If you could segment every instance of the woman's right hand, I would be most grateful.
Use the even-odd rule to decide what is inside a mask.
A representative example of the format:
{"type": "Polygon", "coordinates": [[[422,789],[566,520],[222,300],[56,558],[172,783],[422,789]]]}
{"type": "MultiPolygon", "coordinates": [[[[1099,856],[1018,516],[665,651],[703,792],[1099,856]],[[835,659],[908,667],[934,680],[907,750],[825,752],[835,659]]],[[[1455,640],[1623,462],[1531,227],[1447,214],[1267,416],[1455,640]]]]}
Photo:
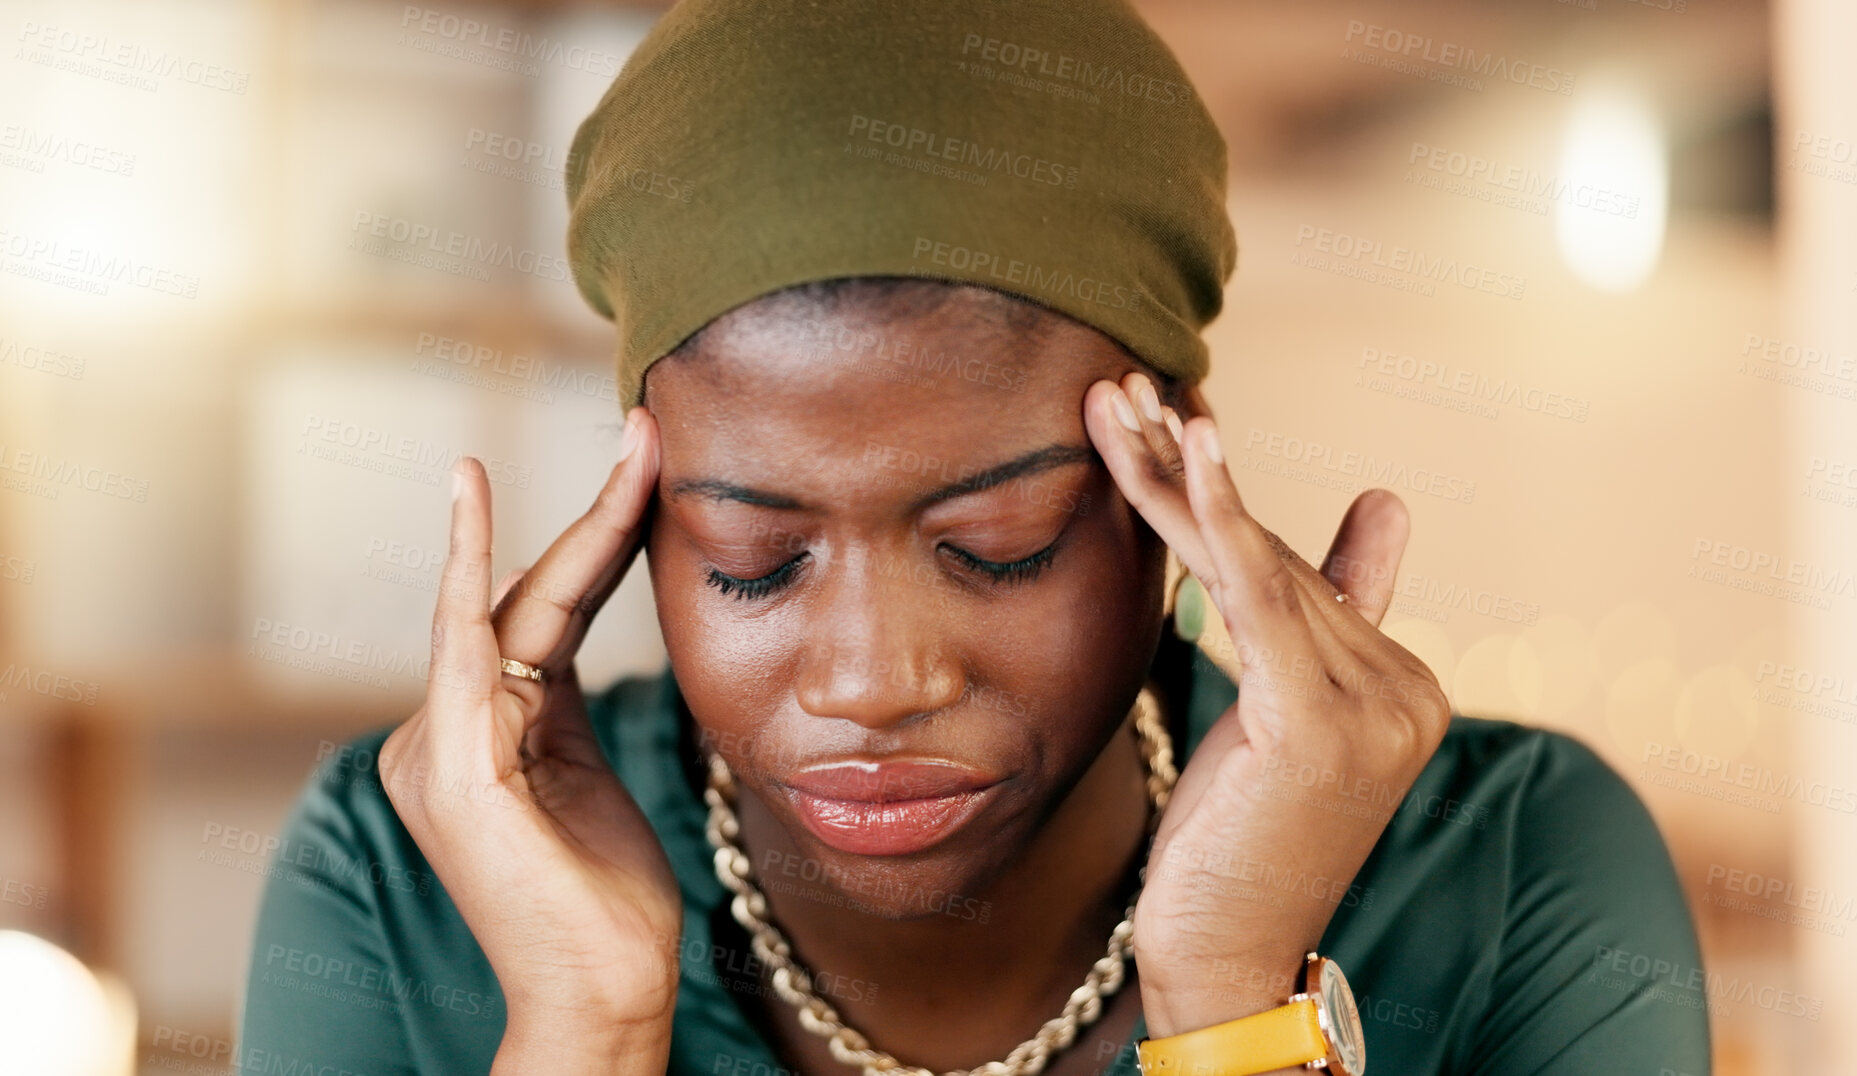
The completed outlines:
{"type": "Polygon", "coordinates": [[[640,406],[629,411],[620,460],[589,511],[565,530],[531,569],[503,581],[492,612],[490,495],[483,465],[467,456],[453,468],[455,491],[448,553],[437,599],[426,702],[383,743],[378,764],[386,793],[489,960],[509,1006],[498,1071],[548,1060],[550,1071],[597,1070],[619,1057],[645,1071],[663,1072],[676,993],[682,904],[669,862],[646,819],[608,764],[595,737],[573,664],[586,630],[636,556],[660,464],[655,419],[640,406]],[[500,670],[503,656],[541,668],[543,683],[500,670]]]}

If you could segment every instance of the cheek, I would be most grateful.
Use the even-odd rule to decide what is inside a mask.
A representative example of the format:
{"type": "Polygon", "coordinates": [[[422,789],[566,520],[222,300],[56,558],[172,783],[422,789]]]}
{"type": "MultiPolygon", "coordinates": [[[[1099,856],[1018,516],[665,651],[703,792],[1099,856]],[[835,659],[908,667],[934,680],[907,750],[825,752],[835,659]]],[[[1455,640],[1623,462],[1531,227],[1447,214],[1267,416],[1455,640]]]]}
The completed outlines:
{"type": "Polygon", "coordinates": [[[664,524],[652,528],[646,544],[647,565],[660,629],[681,692],[691,710],[708,727],[746,733],[778,705],[780,677],[775,673],[781,661],[768,644],[786,634],[770,625],[745,624],[730,606],[734,601],[706,583],[707,570],[685,541],[664,524]]]}
{"type": "Polygon", "coordinates": [[[1016,632],[1012,644],[1039,652],[1046,667],[1065,682],[1081,684],[1098,697],[1113,682],[1119,682],[1145,668],[1157,638],[1165,548],[1148,530],[1120,513],[1103,510],[1100,518],[1085,520],[1088,541],[1076,543],[1076,562],[1054,590],[1040,626],[1016,632]]]}

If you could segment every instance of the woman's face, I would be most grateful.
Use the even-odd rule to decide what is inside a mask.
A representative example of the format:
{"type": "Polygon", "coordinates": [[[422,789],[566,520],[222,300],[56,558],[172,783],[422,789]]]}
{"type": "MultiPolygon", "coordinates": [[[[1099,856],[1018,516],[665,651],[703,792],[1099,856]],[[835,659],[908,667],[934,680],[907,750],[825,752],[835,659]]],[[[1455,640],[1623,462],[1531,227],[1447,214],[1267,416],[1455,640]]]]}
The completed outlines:
{"type": "Polygon", "coordinates": [[[1137,368],[1109,338],[1059,315],[1023,307],[981,289],[933,285],[942,303],[853,295],[824,307],[771,296],[714,322],[693,354],[662,360],[650,370],[645,401],[662,429],[662,474],[646,550],[660,621],[678,684],[698,725],[698,743],[721,754],[741,784],[766,805],[819,876],[887,916],[926,914],[920,894],[978,894],[1025,850],[1120,727],[1159,641],[1165,546],[1121,496],[1085,433],[1081,400],[1091,382],[1137,368]]]}

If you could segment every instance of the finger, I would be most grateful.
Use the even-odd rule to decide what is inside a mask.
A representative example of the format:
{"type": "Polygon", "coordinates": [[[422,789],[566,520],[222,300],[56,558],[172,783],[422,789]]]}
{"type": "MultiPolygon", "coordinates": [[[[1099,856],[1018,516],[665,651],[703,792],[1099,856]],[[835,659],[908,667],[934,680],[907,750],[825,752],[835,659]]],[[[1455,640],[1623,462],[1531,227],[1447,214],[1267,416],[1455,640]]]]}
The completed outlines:
{"type": "Polygon", "coordinates": [[[1410,516],[1402,500],[1388,489],[1365,490],[1350,506],[1323,561],[1321,574],[1349,598],[1347,604],[1374,626],[1379,626],[1390,603],[1397,570],[1410,534],[1410,516]]]}
{"type": "Polygon", "coordinates": [[[428,697],[440,712],[456,713],[491,696],[498,682],[497,639],[490,620],[491,520],[487,475],[479,461],[466,455],[453,466],[454,491],[448,555],[442,570],[434,615],[428,697]]]}
{"type": "Polygon", "coordinates": [[[1158,475],[1175,484],[1184,482],[1184,459],[1177,437],[1165,422],[1166,408],[1161,404],[1156,388],[1146,375],[1136,371],[1125,375],[1120,384],[1125,396],[1132,401],[1140,433],[1158,465],[1158,475]]]}
{"type": "Polygon", "coordinates": [[[629,412],[620,458],[590,508],[558,537],[514,589],[493,618],[503,654],[558,674],[570,663],[592,619],[616,587],[637,553],[645,510],[656,485],[659,457],[656,425],[647,409],[637,406],[629,412]]]}
{"type": "MultiPolygon", "coordinates": [[[[1189,494],[1180,444],[1186,428],[1171,408],[1159,406],[1147,378],[1137,372],[1127,375],[1119,385],[1099,381],[1086,395],[1086,422],[1122,492],[1181,559],[1218,605],[1219,566],[1209,552],[1208,523],[1198,516],[1189,494]],[[1127,402],[1117,402],[1117,389],[1127,402]]],[[[1223,463],[1218,469],[1239,516],[1251,530],[1254,548],[1270,548],[1287,571],[1289,583],[1305,592],[1300,600],[1315,608],[1305,618],[1306,635],[1313,645],[1297,654],[1316,657],[1331,666],[1344,661],[1351,650],[1364,646],[1373,629],[1349,610],[1321,608],[1318,603],[1335,599],[1336,590],[1287,545],[1248,515],[1223,463]]],[[[1292,660],[1282,645],[1258,639],[1249,647],[1255,660],[1292,660]]],[[[1229,625],[1233,610],[1219,606],[1229,625]]],[[[1242,642],[1233,634],[1232,646],[1242,642]]]]}
{"type": "Polygon", "coordinates": [[[513,586],[523,577],[527,569],[510,569],[498,582],[492,594],[493,622],[495,615],[494,610],[500,608],[508,596],[513,586]]]}
{"type": "Polygon", "coordinates": [[[1201,579],[1228,626],[1242,666],[1317,655],[1317,646],[1304,604],[1310,600],[1269,534],[1247,511],[1225,464],[1216,426],[1210,418],[1196,417],[1184,423],[1188,499],[1211,566],[1212,580],[1201,579]]]}
{"type": "Polygon", "coordinates": [[[1178,460],[1178,442],[1164,423],[1151,435],[1157,424],[1145,419],[1119,383],[1102,379],[1091,385],[1084,398],[1086,430],[1121,493],[1200,581],[1210,587],[1215,574],[1186,494],[1184,465],[1172,466],[1154,448],[1156,437],[1173,446],[1178,460]]]}

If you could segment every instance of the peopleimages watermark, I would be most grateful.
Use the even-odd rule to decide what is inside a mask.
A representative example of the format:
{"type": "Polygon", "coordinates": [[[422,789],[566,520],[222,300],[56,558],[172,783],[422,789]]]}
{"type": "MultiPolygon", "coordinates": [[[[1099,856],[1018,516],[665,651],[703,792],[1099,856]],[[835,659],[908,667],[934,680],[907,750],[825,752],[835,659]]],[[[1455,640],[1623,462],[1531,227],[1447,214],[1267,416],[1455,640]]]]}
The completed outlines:
{"type": "MultiPolygon", "coordinates": [[[[297,453],[436,487],[442,485],[443,477],[464,453],[420,438],[370,426],[331,415],[306,414],[297,453]]],[[[479,455],[489,481],[525,489],[531,487],[533,467],[479,455]]]]}
{"type": "Polygon", "coordinates": [[[491,1018],[499,1015],[503,1000],[497,995],[402,975],[389,967],[379,967],[312,951],[271,944],[266,948],[257,985],[298,989],[340,1003],[397,1013],[401,1004],[414,1004],[475,1017],[491,1018]]]}
{"type": "Polygon", "coordinates": [[[1725,1007],[1711,1004],[1711,1000],[1745,1002],[1767,1011],[1818,1021],[1823,1010],[1823,1000],[1770,984],[1764,984],[1658,956],[1610,946],[1598,945],[1584,982],[1591,982],[1692,1008],[1707,1007],[1712,1015],[1726,1015],[1725,1007]]]}
{"type": "Polygon", "coordinates": [[[1857,576],[1845,568],[1815,564],[1791,556],[1755,550],[1732,543],[1699,537],[1695,540],[1687,576],[1702,581],[1748,591],[1820,609],[1829,609],[1833,597],[1857,597],[1857,576]]]}
{"type": "Polygon", "coordinates": [[[438,570],[448,558],[448,548],[426,548],[376,535],[368,540],[361,573],[364,577],[395,585],[436,594],[441,578],[438,570]]]}
{"type": "Polygon", "coordinates": [[[482,21],[441,10],[406,4],[401,17],[398,44],[532,77],[539,74],[538,61],[604,78],[614,77],[623,63],[622,55],[509,27],[496,27],[482,21]],[[425,37],[409,36],[408,31],[425,37]]]}
{"type": "Polygon", "coordinates": [[[565,257],[548,254],[396,216],[358,210],[351,226],[350,249],[481,280],[490,280],[489,268],[501,268],[546,280],[566,281],[571,273],[565,257]],[[392,246],[373,240],[389,240],[392,246]]]}
{"type": "Polygon", "coordinates": [[[1184,847],[1176,840],[1164,846],[1156,844],[1141,872],[1145,885],[1153,886],[1155,879],[1164,879],[1227,896],[1254,901],[1272,907],[1284,907],[1284,894],[1343,907],[1372,908],[1376,894],[1375,888],[1248,856],[1234,854],[1230,849],[1208,850],[1196,847],[1184,847]]]}
{"type": "Polygon", "coordinates": [[[431,891],[433,877],[428,873],[354,856],[326,846],[209,821],[203,825],[200,849],[194,859],[216,866],[310,886],[333,888],[340,884],[366,884],[379,889],[426,895],[431,891]]]}
{"type": "Polygon", "coordinates": [[[1737,372],[1760,379],[1846,400],[1857,399],[1857,353],[1836,354],[1825,348],[1808,346],[1748,332],[1741,349],[1737,372]]]}
{"type": "Polygon", "coordinates": [[[150,487],[149,481],[108,469],[0,443],[0,488],[56,500],[64,491],[74,489],[140,504],[146,503],[150,487]]]}
{"type": "Polygon", "coordinates": [[[1409,573],[1401,578],[1392,593],[1392,609],[1439,623],[1448,621],[1448,611],[1465,610],[1502,622],[1530,626],[1538,622],[1541,611],[1541,604],[1505,594],[1417,573],[1409,573]]]}
{"type": "Polygon", "coordinates": [[[246,1045],[242,1048],[230,1040],[182,1030],[166,1025],[157,1025],[151,1045],[156,1052],[147,1062],[150,1066],[166,1070],[210,1076],[222,1076],[227,1070],[221,1066],[230,1065],[232,1073],[271,1076],[369,1076],[364,1071],[347,1068],[345,1064],[321,1062],[246,1045]]]}
{"type": "Polygon", "coordinates": [[[1420,186],[1545,216],[1551,203],[1634,220],[1639,216],[1641,198],[1633,195],[1585,183],[1572,183],[1524,166],[1499,163],[1493,159],[1414,141],[1407,156],[1407,169],[1404,180],[1420,186]]]}
{"type": "Polygon", "coordinates": [[[739,1055],[717,1052],[714,1056],[710,1076],[803,1076],[800,1072],[777,1065],[770,1065],[766,1062],[739,1055]]]}
{"type": "Polygon", "coordinates": [[[78,703],[89,706],[96,703],[100,689],[100,683],[55,672],[23,662],[9,662],[0,672],[0,703],[8,699],[7,690],[17,690],[51,699],[78,703]]]}
{"type": "Polygon", "coordinates": [[[1816,455],[1809,458],[1806,474],[1806,484],[1801,494],[1808,498],[1848,508],[1857,507],[1857,466],[1846,460],[1836,460],[1816,455]]]}
{"type": "Polygon", "coordinates": [[[1797,130],[1792,141],[1793,156],[1787,167],[1812,175],[1857,185],[1857,144],[1851,140],[1802,130],[1797,130]]]}
{"type": "Polygon", "coordinates": [[[1182,82],[1155,77],[1032,45],[969,32],[964,36],[959,54],[961,70],[1004,83],[1098,104],[1102,96],[1135,98],[1164,105],[1184,104],[1195,99],[1190,87],[1182,82]]]}
{"type": "Polygon", "coordinates": [[[1035,296],[1071,298],[1082,302],[1122,309],[1138,310],[1143,306],[1144,294],[1141,290],[1094,276],[1032,263],[974,247],[916,235],[913,245],[912,259],[979,275],[1023,288],[1035,296]]]}
{"type": "Polygon", "coordinates": [[[886,905],[900,902],[907,910],[918,910],[982,924],[990,922],[992,902],[878,876],[870,879],[829,862],[769,848],[764,854],[759,870],[763,890],[785,893],[854,910],[881,914],[886,905]],[[826,886],[823,892],[813,886],[826,886]]]}
{"type": "Polygon", "coordinates": [[[0,336],[0,363],[16,366],[20,369],[73,380],[84,380],[87,362],[83,357],[32,345],[23,345],[17,340],[0,336]]]}
{"type": "Polygon", "coordinates": [[[886,380],[899,380],[925,386],[947,377],[1018,393],[1025,392],[1031,372],[1025,367],[999,363],[973,355],[962,356],[945,348],[937,349],[909,338],[870,329],[855,331],[846,327],[815,326],[806,337],[804,354],[813,360],[837,365],[886,380]]]}
{"type": "Polygon", "coordinates": [[[1369,776],[1341,771],[1317,763],[1297,762],[1274,756],[1266,759],[1262,772],[1246,787],[1251,795],[1316,807],[1342,816],[1367,819],[1386,825],[1399,813],[1421,815],[1439,822],[1481,830],[1486,829],[1493,812],[1488,806],[1409,788],[1369,776]]]}
{"type": "Polygon", "coordinates": [[[878,147],[888,147],[894,153],[882,155],[883,162],[943,175],[984,186],[991,177],[1005,175],[1048,186],[1075,189],[1080,172],[1079,166],[1057,162],[1035,154],[929,130],[904,123],[854,112],[850,113],[846,151],[860,157],[874,157],[882,153],[878,147]]]}
{"type": "Polygon", "coordinates": [[[386,674],[428,680],[431,662],[430,657],[410,655],[363,640],[344,637],[336,633],[258,616],[254,621],[247,650],[249,656],[288,668],[303,670],[384,690],[391,686],[386,674]]]}
{"type": "Polygon", "coordinates": [[[1813,886],[1799,886],[1790,880],[1752,870],[1711,863],[1706,876],[1707,891],[1702,898],[1703,903],[1839,937],[1846,935],[1846,922],[1857,920],[1857,896],[1842,896],[1829,889],[1813,886]]]}
{"type": "Polygon", "coordinates": [[[1430,297],[1435,293],[1435,283],[1452,284],[1471,291],[1517,300],[1523,299],[1527,281],[1522,277],[1447,256],[1436,255],[1401,245],[1389,246],[1384,242],[1305,223],[1298,228],[1290,263],[1430,297]]]}
{"type": "Polygon", "coordinates": [[[0,582],[16,582],[26,586],[32,584],[37,577],[38,563],[32,559],[8,553],[0,552],[0,582]]]}
{"type": "Polygon", "coordinates": [[[16,40],[25,44],[13,58],[154,92],[160,88],[159,79],[173,79],[181,83],[242,95],[248,90],[251,74],[98,33],[26,20],[16,40]]]}
{"type": "MultiPolygon", "coordinates": [[[[866,468],[879,469],[946,485],[961,483],[982,473],[986,469],[906,447],[885,444],[867,438],[861,462],[866,468]]],[[[1091,494],[1045,481],[1036,474],[1017,476],[989,488],[1027,502],[1078,515],[1087,514],[1091,506],[1091,494]]]]}
{"type": "Polygon", "coordinates": [[[43,910],[47,906],[49,887],[31,884],[9,877],[0,881],[0,903],[38,910],[43,910]]]}
{"type": "MultiPolygon", "coordinates": [[[[1442,1025],[1444,1013],[1435,1008],[1363,990],[1355,995],[1355,1007],[1362,1020],[1405,1032],[1435,1034],[1442,1025]]],[[[1219,962],[1211,973],[1212,979],[1224,988],[1207,996],[1215,999],[1254,1003],[1260,996],[1280,999],[1296,992],[1296,975],[1263,969],[1229,968],[1229,962],[1219,962]]],[[[1139,1044],[1102,1038],[1097,1041],[1095,1056],[1100,1071],[1107,1071],[1110,1065],[1140,1072],[1139,1044]],[[1103,1062],[1112,1057],[1117,1059],[1108,1065],[1103,1062]]],[[[1178,1070],[1182,1076],[1195,1076],[1208,1070],[1189,1063],[1178,1070]]],[[[1362,984],[1357,982],[1353,985],[1360,991],[1362,984]]]]}
{"type": "Polygon", "coordinates": [[[108,295],[113,284],[124,284],[176,298],[196,299],[201,277],[118,253],[0,228],[0,255],[8,259],[0,264],[1,272],[101,296],[108,295]]]}
{"type": "MultiPolygon", "coordinates": [[[[686,977],[720,986],[735,992],[768,997],[775,996],[773,991],[760,981],[768,964],[756,953],[693,937],[680,937],[675,940],[681,974],[686,977]],[[722,976],[723,970],[731,974],[727,977],[722,976]]],[[[879,984],[869,980],[815,969],[807,973],[814,991],[823,997],[834,997],[849,1001],[875,1000],[879,984]]],[[[659,949],[665,948],[670,940],[661,934],[657,940],[659,949]]]]}
{"type": "Polygon", "coordinates": [[[1646,782],[1777,814],[1785,800],[1847,814],[1857,813],[1857,787],[1801,778],[1752,763],[1736,761],[1655,742],[1646,744],[1641,761],[1640,777],[1646,782]]]}
{"type": "Polygon", "coordinates": [[[137,159],[135,155],[90,142],[16,123],[0,126],[0,164],[41,174],[47,161],[58,161],[75,167],[91,169],[104,174],[132,177],[137,159]]]}
{"type": "Polygon", "coordinates": [[[1525,86],[1565,96],[1573,92],[1576,76],[1558,68],[1522,60],[1449,41],[1351,18],[1347,25],[1343,58],[1448,85],[1480,92],[1483,79],[1525,86]]]}
{"type": "Polygon", "coordinates": [[[1769,659],[1758,662],[1754,678],[1753,700],[1793,711],[1821,716],[1847,724],[1857,723],[1857,681],[1844,675],[1827,673],[1769,659]]]}
{"type": "Polygon", "coordinates": [[[1492,419],[1499,417],[1496,405],[1501,404],[1546,417],[1585,423],[1590,410],[1590,400],[1528,384],[1506,377],[1495,377],[1443,360],[1414,357],[1388,348],[1363,347],[1354,385],[1492,419]]]}
{"type": "Polygon", "coordinates": [[[1436,470],[1411,467],[1407,464],[1297,436],[1251,427],[1244,442],[1245,451],[1258,457],[1238,461],[1243,468],[1354,493],[1370,486],[1383,486],[1425,494],[1460,503],[1472,503],[1476,494],[1476,482],[1436,470]]]}
{"type": "Polygon", "coordinates": [[[471,171],[557,190],[564,190],[567,156],[541,143],[472,126],[466,132],[463,155],[459,159],[460,166],[471,171]]]}
{"type": "MultiPolygon", "coordinates": [[[[466,132],[461,166],[471,171],[557,190],[564,190],[567,175],[576,163],[573,152],[563,152],[539,142],[471,126],[466,132]]],[[[599,164],[608,184],[617,183],[638,192],[687,203],[694,197],[697,186],[690,180],[649,168],[603,159],[599,164]]]]}
{"type": "Polygon", "coordinates": [[[546,404],[554,403],[554,391],[610,402],[617,399],[616,378],[612,373],[584,369],[519,353],[507,353],[493,346],[423,331],[416,338],[412,368],[416,373],[492,390],[546,404]]]}

